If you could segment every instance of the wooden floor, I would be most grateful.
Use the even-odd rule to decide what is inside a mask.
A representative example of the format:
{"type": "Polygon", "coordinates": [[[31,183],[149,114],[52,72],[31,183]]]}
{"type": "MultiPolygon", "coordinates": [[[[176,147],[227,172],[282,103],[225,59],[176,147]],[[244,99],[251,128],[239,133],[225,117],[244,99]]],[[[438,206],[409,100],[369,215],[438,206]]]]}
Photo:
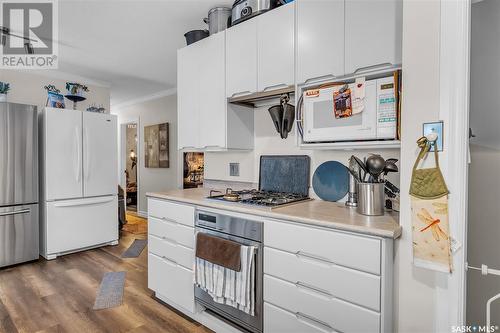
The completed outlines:
{"type": "Polygon", "coordinates": [[[42,333],[69,332],[73,333],[86,332],[128,332],[133,333],[158,332],[181,333],[206,333],[211,331],[152,298],[152,292],[147,287],[147,248],[138,259],[121,259],[121,255],[135,238],[147,238],[146,234],[133,234],[123,230],[119,245],[63,256],[49,262],[41,258],[38,262],[26,264],[0,270],[0,332],[38,332],[42,333]],[[104,273],[112,271],[127,271],[123,305],[117,308],[96,311],[92,310],[97,290],[104,273]]]}

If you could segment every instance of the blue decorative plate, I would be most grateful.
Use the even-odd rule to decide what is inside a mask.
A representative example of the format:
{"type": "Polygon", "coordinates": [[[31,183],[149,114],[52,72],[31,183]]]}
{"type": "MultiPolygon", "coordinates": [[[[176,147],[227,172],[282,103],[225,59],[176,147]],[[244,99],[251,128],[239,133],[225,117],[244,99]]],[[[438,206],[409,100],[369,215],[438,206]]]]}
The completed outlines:
{"type": "Polygon", "coordinates": [[[314,172],[312,184],[315,192],[322,200],[329,201],[337,201],[343,198],[347,194],[349,187],[349,173],[348,168],[341,163],[336,161],[327,161],[320,165],[314,172]]]}

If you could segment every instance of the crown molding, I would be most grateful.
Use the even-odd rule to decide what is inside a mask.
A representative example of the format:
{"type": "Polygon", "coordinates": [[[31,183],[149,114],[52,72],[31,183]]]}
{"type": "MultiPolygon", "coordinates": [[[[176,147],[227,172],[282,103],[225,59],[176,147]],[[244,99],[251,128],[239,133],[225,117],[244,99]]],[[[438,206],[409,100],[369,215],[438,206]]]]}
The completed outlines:
{"type": "Polygon", "coordinates": [[[177,88],[170,88],[172,89],[163,90],[152,94],[139,97],[115,104],[111,104],[112,113],[113,112],[114,112],[118,109],[119,109],[130,106],[149,101],[157,99],[164,97],[175,95],[177,92],[177,88]]]}

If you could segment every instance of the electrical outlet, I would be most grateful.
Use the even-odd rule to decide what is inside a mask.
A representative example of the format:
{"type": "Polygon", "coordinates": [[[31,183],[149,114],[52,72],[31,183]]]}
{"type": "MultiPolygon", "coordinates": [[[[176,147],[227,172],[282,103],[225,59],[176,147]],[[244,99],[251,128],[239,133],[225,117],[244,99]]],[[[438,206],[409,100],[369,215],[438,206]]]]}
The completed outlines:
{"type": "Polygon", "coordinates": [[[240,174],[239,168],[240,164],[238,163],[229,163],[230,175],[231,176],[239,176],[240,174]]]}
{"type": "MultiPolygon", "coordinates": [[[[444,126],[444,122],[442,121],[438,121],[440,122],[424,123],[423,126],[423,135],[425,136],[432,133],[436,133],[438,136],[436,143],[437,148],[439,153],[443,151],[444,126]]],[[[431,150],[432,151],[434,151],[434,145],[431,150]]]]}

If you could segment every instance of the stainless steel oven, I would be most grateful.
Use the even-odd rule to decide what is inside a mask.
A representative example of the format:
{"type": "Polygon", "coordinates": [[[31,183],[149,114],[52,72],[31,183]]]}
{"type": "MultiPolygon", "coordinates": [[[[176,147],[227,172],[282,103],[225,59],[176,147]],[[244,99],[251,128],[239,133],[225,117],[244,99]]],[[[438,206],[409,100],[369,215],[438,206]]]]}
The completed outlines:
{"type": "Polygon", "coordinates": [[[207,211],[197,211],[196,224],[196,231],[212,235],[233,241],[246,246],[253,246],[257,249],[254,256],[255,272],[255,315],[253,316],[233,307],[215,302],[209,294],[200,288],[195,286],[195,296],[196,302],[231,324],[250,332],[259,333],[263,331],[263,246],[262,242],[263,238],[263,223],[258,221],[225,215],[207,211]]]}

